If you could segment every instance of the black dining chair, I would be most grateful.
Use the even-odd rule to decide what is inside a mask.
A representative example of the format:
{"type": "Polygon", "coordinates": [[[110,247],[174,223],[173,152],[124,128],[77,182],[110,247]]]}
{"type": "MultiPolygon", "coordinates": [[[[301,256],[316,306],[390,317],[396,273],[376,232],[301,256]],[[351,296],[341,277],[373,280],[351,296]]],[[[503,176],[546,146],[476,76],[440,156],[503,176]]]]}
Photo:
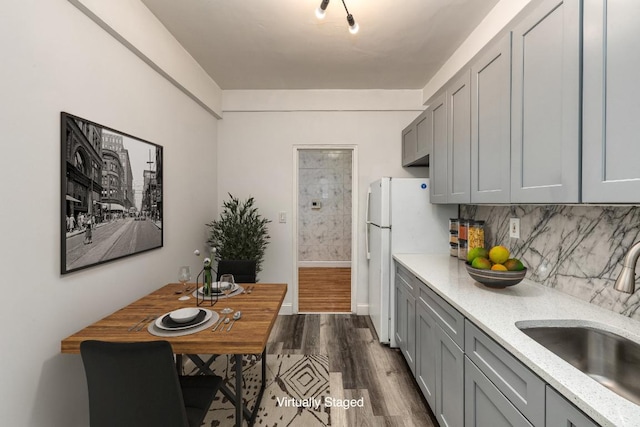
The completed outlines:
{"type": "Polygon", "coordinates": [[[127,343],[115,343],[89,340],[81,343],[80,350],[86,375],[89,395],[90,427],[129,427],[152,426],[193,427],[201,425],[222,382],[220,376],[179,376],[176,370],[171,345],[166,341],[127,343]]]}
{"type": "Polygon", "coordinates": [[[221,260],[218,262],[217,275],[217,281],[220,281],[221,274],[233,274],[235,283],[256,283],[256,260],[221,260]]]}

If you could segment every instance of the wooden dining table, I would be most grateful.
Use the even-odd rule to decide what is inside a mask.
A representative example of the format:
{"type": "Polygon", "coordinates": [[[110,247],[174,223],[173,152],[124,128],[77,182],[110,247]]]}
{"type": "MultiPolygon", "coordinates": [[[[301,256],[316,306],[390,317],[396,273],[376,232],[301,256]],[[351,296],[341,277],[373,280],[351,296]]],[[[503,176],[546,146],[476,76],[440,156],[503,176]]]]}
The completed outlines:
{"type": "Polygon", "coordinates": [[[265,387],[266,365],[266,344],[287,291],[287,284],[267,283],[240,285],[244,287],[253,286],[252,293],[241,293],[226,299],[220,299],[212,306],[208,300],[200,300],[200,307],[219,313],[221,309],[227,306],[242,313],[241,319],[236,321],[231,329],[213,332],[211,327],[192,334],[168,337],[152,335],[146,327],[149,322],[143,322],[144,327],[137,331],[131,328],[145,319],[156,318],[179,308],[196,306],[196,298],[192,297],[187,300],[179,300],[177,292],[184,286],[178,282],[166,285],[77,332],[61,341],[61,353],[80,354],[80,343],[86,340],[95,340],[115,342],[139,342],[161,340],[168,340],[181,365],[181,354],[189,357],[203,374],[213,374],[210,368],[211,360],[205,362],[199,355],[216,355],[227,354],[234,355],[236,370],[235,390],[230,390],[226,384],[220,389],[236,407],[236,425],[241,427],[243,417],[247,419],[250,426],[254,423],[265,387]],[[243,407],[242,396],[242,356],[249,354],[262,354],[262,384],[253,411],[243,407]]]}

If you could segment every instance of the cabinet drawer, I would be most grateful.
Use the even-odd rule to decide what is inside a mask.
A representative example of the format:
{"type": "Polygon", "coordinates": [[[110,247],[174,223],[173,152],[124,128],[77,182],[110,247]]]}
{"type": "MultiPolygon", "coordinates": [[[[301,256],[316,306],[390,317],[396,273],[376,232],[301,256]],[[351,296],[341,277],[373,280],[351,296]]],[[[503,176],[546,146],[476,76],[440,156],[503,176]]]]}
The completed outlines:
{"type": "Polygon", "coordinates": [[[514,357],[470,322],[465,320],[465,352],[467,356],[526,418],[535,426],[545,426],[545,383],[514,357]]]}
{"type": "MultiPolygon", "coordinates": [[[[504,426],[531,427],[531,425],[528,421],[507,399],[483,373],[465,356],[465,427],[504,426]]],[[[554,424],[555,427],[561,424],[554,424]]]]}
{"type": "Polygon", "coordinates": [[[437,294],[421,282],[417,289],[417,301],[430,311],[440,326],[460,348],[464,350],[464,316],[448,303],[441,298],[437,294]]]}
{"type": "Polygon", "coordinates": [[[407,292],[411,295],[415,295],[415,290],[421,282],[408,270],[400,265],[396,264],[396,277],[399,277],[403,286],[405,287],[407,292]]]}
{"type": "Polygon", "coordinates": [[[547,385],[546,404],[546,426],[563,426],[586,427],[595,427],[599,426],[572,404],[554,390],[554,389],[547,385]]]}

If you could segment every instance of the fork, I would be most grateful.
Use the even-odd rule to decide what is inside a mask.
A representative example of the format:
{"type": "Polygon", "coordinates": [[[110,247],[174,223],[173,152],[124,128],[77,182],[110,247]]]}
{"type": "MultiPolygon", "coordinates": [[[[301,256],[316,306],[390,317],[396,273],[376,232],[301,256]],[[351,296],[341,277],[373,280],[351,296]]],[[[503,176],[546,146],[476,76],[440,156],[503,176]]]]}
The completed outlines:
{"type": "Polygon", "coordinates": [[[152,315],[147,317],[149,318],[146,320],[141,324],[133,331],[137,332],[140,331],[146,327],[149,324],[157,319],[157,317],[156,315],[152,315]]]}
{"type": "Polygon", "coordinates": [[[137,323],[129,328],[128,331],[129,332],[136,330],[137,330],[138,327],[148,321],[152,316],[150,316],[148,315],[137,323]]]}

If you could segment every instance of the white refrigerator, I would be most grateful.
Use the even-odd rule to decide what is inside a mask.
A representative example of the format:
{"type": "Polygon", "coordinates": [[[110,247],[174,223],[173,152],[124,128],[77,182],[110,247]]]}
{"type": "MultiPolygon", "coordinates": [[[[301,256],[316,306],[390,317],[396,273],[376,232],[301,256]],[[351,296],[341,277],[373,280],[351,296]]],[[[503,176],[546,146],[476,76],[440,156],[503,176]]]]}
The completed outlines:
{"type": "Polygon", "coordinates": [[[457,205],[437,205],[429,203],[429,180],[424,178],[394,178],[384,177],[371,184],[368,192],[366,222],[367,226],[366,241],[368,269],[369,313],[380,342],[396,347],[393,331],[395,327],[395,294],[394,290],[395,274],[392,257],[395,253],[437,253],[446,254],[450,252],[448,219],[457,217],[457,205]]]}

